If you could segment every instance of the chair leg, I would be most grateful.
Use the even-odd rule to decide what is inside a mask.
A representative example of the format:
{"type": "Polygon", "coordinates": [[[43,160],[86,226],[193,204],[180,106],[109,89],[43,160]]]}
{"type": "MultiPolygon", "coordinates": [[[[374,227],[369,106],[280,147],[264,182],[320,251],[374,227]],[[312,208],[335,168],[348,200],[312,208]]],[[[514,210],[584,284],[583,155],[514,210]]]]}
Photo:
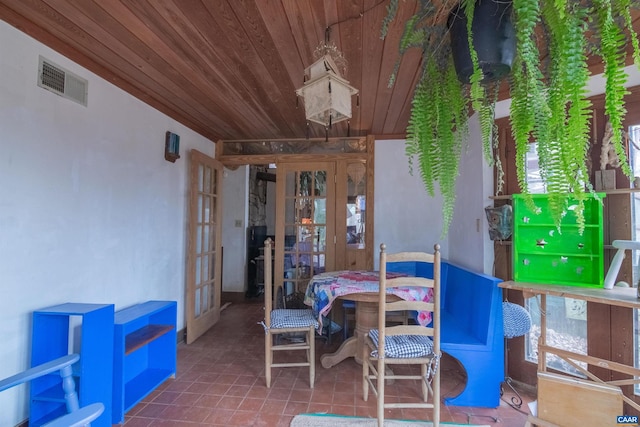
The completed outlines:
{"type": "Polygon", "coordinates": [[[434,405],[433,414],[433,427],[439,427],[440,423],[440,408],[441,404],[440,399],[440,367],[438,366],[433,378],[432,383],[432,400],[434,405]]]}
{"type": "Polygon", "coordinates": [[[308,359],[310,366],[309,365],[310,375],[310,388],[314,389],[315,371],[315,327],[311,326],[308,333],[309,347],[309,352],[308,359]]]}
{"type": "Polygon", "coordinates": [[[384,420],[385,412],[384,414],[385,394],[385,379],[386,367],[384,364],[384,359],[378,358],[378,362],[377,383],[377,409],[378,427],[384,427],[384,420]]]}
{"type": "Polygon", "coordinates": [[[420,366],[422,379],[421,380],[421,385],[423,398],[423,402],[427,403],[428,402],[429,394],[429,389],[427,385],[427,382],[426,377],[428,369],[426,364],[421,364],[420,366]]]}
{"type": "Polygon", "coordinates": [[[268,332],[265,337],[265,374],[266,384],[267,388],[270,388],[271,379],[271,375],[272,355],[273,357],[272,350],[272,335],[268,332]]]}
{"type": "Polygon", "coordinates": [[[369,388],[369,384],[368,379],[370,373],[369,368],[369,363],[367,351],[367,347],[366,343],[363,347],[362,358],[362,373],[363,395],[363,399],[365,402],[368,401],[369,388]]]}

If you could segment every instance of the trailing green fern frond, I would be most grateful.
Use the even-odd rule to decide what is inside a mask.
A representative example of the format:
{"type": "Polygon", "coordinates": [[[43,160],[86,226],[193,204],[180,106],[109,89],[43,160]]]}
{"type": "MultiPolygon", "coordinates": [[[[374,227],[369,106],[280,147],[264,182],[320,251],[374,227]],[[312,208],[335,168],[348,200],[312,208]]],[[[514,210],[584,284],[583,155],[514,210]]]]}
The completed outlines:
{"type": "MultiPolygon", "coordinates": [[[[633,49],[632,55],[636,66],[640,67],[640,44],[639,40],[638,35],[634,29],[631,15],[631,11],[632,5],[630,0],[618,0],[616,5],[617,13],[621,15],[624,19],[625,25],[628,32],[629,36],[633,49]]],[[[637,8],[640,7],[640,2],[634,6],[637,8]]]]}
{"type": "Polygon", "coordinates": [[[455,188],[462,143],[468,137],[466,101],[463,89],[457,78],[452,60],[446,69],[439,68],[432,57],[425,65],[424,74],[418,85],[414,94],[411,116],[407,130],[405,150],[410,162],[410,170],[413,174],[414,161],[417,160],[420,176],[429,194],[434,196],[436,182],[443,197],[443,236],[447,233],[453,214],[455,203],[455,188]]]}
{"type": "Polygon", "coordinates": [[[381,39],[385,38],[388,32],[388,27],[395,18],[397,13],[398,7],[398,0],[391,0],[387,7],[386,6],[387,13],[382,23],[381,32],[381,39]]]}
{"type": "Polygon", "coordinates": [[[605,112],[612,126],[613,134],[611,142],[621,162],[624,173],[631,178],[633,175],[627,160],[624,147],[622,143],[622,122],[626,112],[624,105],[624,97],[628,92],[625,88],[627,76],[623,69],[625,65],[624,47],[625,39],[623,32],[614,22],[611,0],[593,0],[597,10],[596,18],[601,44],[601,55],[605,68],[604,72],[606,80],[605,112]]]}
{"type": "MultiPolygon", "coordinates": [[[[614,129],[613,142],[625,173],[631,174],[622,143],[622,125],[626,110],[624,106],[626,75],[624,71],[626,43],[631,43],[634,61],[640,67],[640,41],[632,26],[631,8],[640,7],[640,0],[512,0],[513,23],[517,40],[516,52],[509,81],[511,102],[510,119],[515,146],[515,157],[517,180],[523,195],[529,195],[526,160],[531,142],[536,142],[540,174],[549,197],[552,218],[557,225],[566,211],[569,195],[578,202],[575,211],[579,227],[583,227],[583,201],[588,193],[593,191],[587,167],[589,153],[591,107],[586,90],[589,74],[586,58],[594,52],[602,57],[605,81],[605,112],[614,129]],[[538,51],[538,42],[545,46],[543,52],[538,51]]],[[[460,7],[467,18],[467,38],[473,69],[469,85],[462,86],[457,79],[453,66],[447,28],[443,18],[453,3],[420,0],[417,12],[407,21],[400,45],[400,53],[417,46],[422,52],[422,74],[413,96],[411,116],[407,130],[406,152],[411,172],[416,165],[429,194],[434,195],[437,187],[443,198],[443,235],[450,225],[455,201],[455,184],[460,156],[466,140],[469,106],[478,113],[484,155],[490,165],[495,162],[499,192],[501,177],[494,118],[495,92],[483,84],[483,76],[473,42],[472,17],[479,0],[460,0],[460,7]]],[[[385,35],[402,2],[391,0],[383,26],[385,35]]],[[[533,204],[532,197],[525,197],[526,204],[533,204]]],[[[396,77],[398,60],[390,82],[396,77]]]]}
{"type": "Polygon", "coordinates": [[[477,112],[479,117],[484,157],[492,167],[494,163],[492,147],[493,143],[494,103],[487,95],[486,88],[482,83],[484,77],[483,72],[479,64],[478,54],[474,47],[473,40],[472,26],[475,10],[476,0],[463,0],[461,4],[466,18],[466,22],[467,42],[473,67],[473,72],[470,78],[470,97],[473,110],[477,112]]]}
{"type": "MultiPolygon", "coordinates": [[[[540,55],[536,42],[535,29],[540,19],[540,12],[538,0],[513,0],[514,24],[517,40],[517,47],[516,56],[512,69],[511,89],[512,98],[510,118],[516,151],[516,173],[519,186],[524,195],[529,195],[527,179],[526,157],[533,132],[538,141],[548,140],[544,128],[550,114],[546,101],[546,90],[543,84],[543,75],[538,67],[540,55]]],[[[531,197],[525,197],[525,202],[533,211],[533,201],[531,197]]]]}
{"type": "Polygon", "coordinates": [[[424,29],[420,29],[417,25],[418,21],[418,16],[412,16],[407,22],[405,26],[403,34],[400,40],[400,53],[404,53],[408,48],[415,47],[421,47],[425,38],[425,34],[424,29]]]}
{"type": "Polygon", "coordinates": [[[566,41],[568,54],[564,74],[567,81],[566,88],[567,98],[567,121],[565,128],[567,143],[563,148],[563,172],[569,177],[569,186],[573,196],[578,202],[576,213],[580,233],[584,232],[584,219],[583,212],[585,196],[585,184],[589,179],[586,163],[588,155],[591,111],[591,103],[587,98],[587,93],[586,89],[589,77],[589,72],[586,60],[587,54],[585,33],[587,28],[584,22],[588,11],[576,4],[572,4],[569,13],[565,20],[568,24],[566,41]]]}

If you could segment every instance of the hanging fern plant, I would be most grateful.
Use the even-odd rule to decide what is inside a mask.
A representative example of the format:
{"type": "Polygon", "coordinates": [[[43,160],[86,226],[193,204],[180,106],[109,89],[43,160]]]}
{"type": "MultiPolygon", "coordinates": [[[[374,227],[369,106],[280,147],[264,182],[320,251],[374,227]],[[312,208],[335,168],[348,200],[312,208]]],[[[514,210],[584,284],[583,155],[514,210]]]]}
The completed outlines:
{"type": "Polygon", "coordinates": [[[468,138],[466,97],[462,85],[459,81],[451,59],[443,70],[434,57],[427,57],[423,78],[418,85],[414,96],[412,113],[407,130],[406,150],[409,160],[411,173],[413,170],[413,159],[417,158],[421,177],[430,195],[434,196],[436,183],[438,183],[440,192],[443,196],[443,218],[446,230],[450,224],[455,204],[455,188],[463,142],[468,138]]]}
{"type": "MultiPolygon", "coordinates": [[[[640,65],[640,49],[637,34],[633,31],[631,14],[632,0],[462,0],[458,2],[421,0],[417,11],[406,23],[400,47],[401,54],[411,47],[421,47],[423,54],[423,73],[414,93],[411,116],[407,132],[406,152],[412,169],[416,158],[421,177],[429,194],[433,195],[437,184],[444,201],[444,235],[450,225],[455,203],[455,184],[460,156],[468,136],[467,120],[470,107],[478,113],[485,156],[490,166],[496,161],[497,136],[495,131],[494,108],[502,76],[496,81],[480,59],[475,48],[477,33],[488,26],[472,22],[477,9],[491,3],[509,12],[493,13],[501,19],[511,18],[515,34],[515,54],[509,79],[511,106],[510,118],[516,147],[516,174],[522,194],[529,194],[526,178],[526,157],[530,142],[536,141],[542,178],[548,191],[554,220],[558,227],[570,196],[580,202],[576,212],[579,224],[583,225],[582,202],[593,189],[589,181],[588,157],[591,108],[586,88],[590,76],[587,61],[589,55],[599,55],[604,65],[605,89],[605,112],[613,128],[612,142],[628,176],[632,176],[622,142],[622,124],[626,111],[624,107],[626,75],[624,71],[626,44],[631,43],[635,63],[640,65]],[[460,83],[455,81],[447,21],[452,14],[465,14],[466,44],[472,66],[460,83]],[[536,43],[538,34],[544,34],[546,57],[544,61],[536,43]]],[[[383,26],[383,38],[396,15],[399,5],[398,0],[391,0],[383,26]]],[[[502,172],[501,165],[496,164],[500,192],[502,172]]]]}

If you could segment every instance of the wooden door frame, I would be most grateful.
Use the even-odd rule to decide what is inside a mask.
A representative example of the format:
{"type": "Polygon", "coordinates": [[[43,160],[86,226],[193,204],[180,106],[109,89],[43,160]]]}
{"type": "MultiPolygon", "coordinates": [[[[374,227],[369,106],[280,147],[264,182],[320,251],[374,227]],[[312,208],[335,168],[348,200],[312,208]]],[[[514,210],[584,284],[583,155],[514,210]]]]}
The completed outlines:
{"type": "MultiPolygon", "coordinates": [[[[373,160],[355,160],[365,162],[366,172],[366,179],[365,202],[367,206],[365,220],[365,246],[364,250],[366,262],[366,265],[356,265],[355,261],[351,255],[358,250],[352,250],[347,247],[346,240],[346,210],[338,207],[341,203],[346,206],[347,194],[347,188],[343,185],[336,185],[336,239],[338,243],[336,246],[336,269],[341,270],[349,270],[358,269],[373,270],[374,264],[373,234],[374,214],[373,204],[374,190],[373,185],[374,169],[373,160]]],[[[337,183],[347,182],[347,170],[348,164],[355,161],[351,159],[341,159],[336,161],[336,175],[337,183]]]]}
{"type": "Polygon", "coordinates": [[[281,178],[289,172],[294,171],[308,170],[313,171],[324,170],[328,172],[326,178],[327,187],[326,192],[326,201],[331,203],[326,204],[327,217],[326,228],[326,236],[327,246],[325,250],[325,268],[329,271],[334,270],[335,258],[335,201],[335,180],[331,175],[335,176],[335,161],[319,160],[312,162],[307,161],[303,162],[281,162],[277,164],[276,193],[276,208],[274,278],[273,286],[275,290],[282,287],[284,283],[284,264],[285,208],[284,203],[286,182],[281,178]]]}
{"type": "Polygon", "coordinates": [[[191,149],[189,157],[189,189],[187,239],[187,265],[185,289],[185,295],[186,343],[190,344],[205,332],[219,320],[221,303],[222,255],[221,247],[222,225],[222,190],[224,165],[217,160],[197,150],[191,149]],[[214,265],[207,264],[210,272],[212,267],[215,275],[213,285],[213,306],[200,318],[196,318],[195,313],[196,260],[197,240],[195,236],[198,222],[199,177],[199,165],[209,166],[216,175],[215,182],[217,186],[215,211],[212,215],[218,220],[215,226],[214,259],[214,265]]]}
{"type": "MultiPolygon", "coordinates": [[[[287,162],[302,162],[331,161],[336,162],[352,160],[366,160],[367,187],[366,192],[366,204],[371,208],[367,210],[365,243],[366,247],[367,269],[374,269],[374,217],[375,169],[374,165],[375,157],[375,135],[368,135],[364,137],[339,138],[319,139],[254,140],[228,141],[219,140],[216,144],[216,158],[226,167],[235,171],[239,166],[254,165],[277,164],[287,162]],[[322,153],[321,146],[326,142],[330,145],[335,145],[339,143],[344,143],[364,146],[364,150],[351,152],[337,152],[330,150],[322,153]],[[315,143],[314,148],[317,152],[309,153],[302,150],[295,154],[283,154],[275,149],[280,144],[288,144],[288,148],[295,149],[296,143],[303,144],[315,143]],[[259,146],[264,152],[257,154],[243,148],[244,145],[254,147],[259,146]]],[[[339,221],[337,215],[335,221],[339,221]]]]}

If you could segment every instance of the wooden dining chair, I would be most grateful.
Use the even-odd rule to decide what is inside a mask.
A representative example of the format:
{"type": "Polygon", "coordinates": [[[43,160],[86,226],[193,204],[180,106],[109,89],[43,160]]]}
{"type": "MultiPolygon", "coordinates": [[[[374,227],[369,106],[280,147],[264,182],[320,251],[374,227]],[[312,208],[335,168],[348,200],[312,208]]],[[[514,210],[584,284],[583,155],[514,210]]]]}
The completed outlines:
{"type": "Polygon", "coordinates": [[[384,426],[385,409],[396,408],[431,408],[433,427],[438,427],[440,420],[440,376],[439,363],[441,354],[440,343],[440,246],[435,244],[433,254],[418,252],[386,253],[386,246],[382,243],[380,254],[380,275],[379,298],[378,329],[371,330],[365,338],[362,357],[363,363],[363,398],[367,401],[370,387],[377,400],[377,412],[378,426],[384,426]],[[406,276],[390,279],[386,278],[387,264],[392,262],[413,262],[433,264],[433,279],[406,276]],[[385,380],[419,380],[421,387],[421,396],[411,401],[409,396],[399,396],[389,403],[385,402],[385,380]],[[393,287],[425,287],[433,289],[433,299],[429,302],[404,300],[387,302],[387,289],[393,287]],[[429,312],[433,321],[427,327],[414,324],[390,326],[386,325],[386,313],[392,311],[404,311],[429,312]],[[387,370],[389,365],[420,365],[420,374],[415,369],[398,368],[397,374],[387,370]]]}
{"type": "MultiPolygon", "coordinates": [[[[52,402],[56,401],[54,396],[57,394],[64,400],[67,414],[60,415],[41,425],[44,427],[71,427],[90,426],[90,422],[94,420],[102,414],[104,410],[104,405],[100,402],[92,403],[80,408],[71,366],[78,361],[80,357],[78,354],[70,354],[36,366],[8,377],[0,380],[0,392],[19,385],[27,383],[35,379],[48,375],[57,375],[61,378],[60,385],[60,389],[56,390],[54,386],[49,393],[48,399],[52,402]]],[[[30,424],[35,424],[37,420],[30,420],[30,424]]]]}
{"type": "Polygon", "coordinates": [[[273,291],[271,238],[265,241],[264,287],[265,317],[263,324],[265,331],[265,368],[266,384],[269,389],[271,382],[271,370],[275,367],[309,367],[309,379],[310,387],[314,388],[315,368],[315,332],[319,325],[311,309],[273,309],[273,291]],[[306,355],[306,361],[290,361],[274,362],[274,356],[276,352],[291,352],[294,351],[304,351],[306,355]]]}

